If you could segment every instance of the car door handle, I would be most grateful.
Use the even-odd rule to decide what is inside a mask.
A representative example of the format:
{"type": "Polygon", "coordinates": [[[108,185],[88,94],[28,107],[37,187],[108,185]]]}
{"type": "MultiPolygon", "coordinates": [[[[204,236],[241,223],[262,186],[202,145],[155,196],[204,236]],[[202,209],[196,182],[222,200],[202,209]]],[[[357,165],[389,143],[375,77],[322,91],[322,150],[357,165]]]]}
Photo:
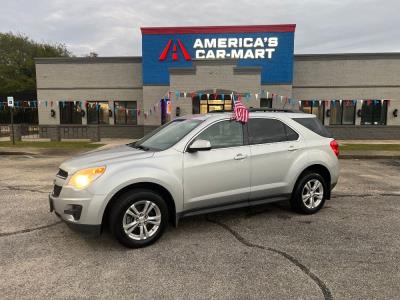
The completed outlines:
{"type": "Polygon", "coordinates": [[[246,158],[247,156],[247,155],[240,153],[238,154],[233,158],[236,160],[241,160],[246,158]]]}
{"type": "Polygon", "coordinates": [[[299,149],[299,148],[296,147],[292,145],[290,147],[289,145],[288,151],[295,151],[299,149]]]}

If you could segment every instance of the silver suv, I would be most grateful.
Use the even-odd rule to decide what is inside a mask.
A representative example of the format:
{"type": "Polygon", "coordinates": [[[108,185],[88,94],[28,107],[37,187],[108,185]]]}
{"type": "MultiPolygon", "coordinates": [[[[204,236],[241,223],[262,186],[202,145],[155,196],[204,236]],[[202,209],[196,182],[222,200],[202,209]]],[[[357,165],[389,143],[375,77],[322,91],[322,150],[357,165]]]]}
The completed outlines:
{"type": "Polygon", "coordinates": [[[331,191],[338,181],[339,170],[338,161],[338,144],[313,114],[278,112],[251,112],[248,123],[244,124],[233,120],[230,113],[219,113],[181,117],[166,124],[134,143],[107,150],[93,151],[62,163],[54,182],[54,188],[50,196],[50,209],[70,226],[83,232],[100,233],[103,226],[108,226],[115,237],[125,246],[135,248],[149,245],[159,238],[170,220],[176,227],[180,218],[200,214],[285,200],[289,200],[294,210],[310,215],[322,208],[326,199],[330,199],[331,191]]]}

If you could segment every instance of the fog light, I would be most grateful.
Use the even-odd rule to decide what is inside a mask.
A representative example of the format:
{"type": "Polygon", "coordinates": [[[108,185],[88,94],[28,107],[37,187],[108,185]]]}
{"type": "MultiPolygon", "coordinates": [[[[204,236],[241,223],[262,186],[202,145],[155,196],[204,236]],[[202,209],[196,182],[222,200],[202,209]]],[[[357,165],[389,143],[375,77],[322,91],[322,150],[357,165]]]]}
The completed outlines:
{"type": "Polygon", "coordinates": [[[74,219],[75,220],[79,220],[81,215],[82,210],[82,206],[81,205],[69,204],[66,207],[65,211],[64,209],[64,214],[71,215],[74,219]]]}

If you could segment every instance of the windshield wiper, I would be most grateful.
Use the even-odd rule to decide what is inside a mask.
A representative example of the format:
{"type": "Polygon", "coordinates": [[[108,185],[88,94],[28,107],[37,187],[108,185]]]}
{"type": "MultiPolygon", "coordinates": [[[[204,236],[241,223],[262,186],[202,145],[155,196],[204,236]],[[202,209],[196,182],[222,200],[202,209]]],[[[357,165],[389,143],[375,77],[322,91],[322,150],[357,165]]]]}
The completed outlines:
{"type": "Polygon", "coordinates": [[[136,145],[138,146],[134,146],[134,148],[139,149],[144,151],[148,151],[149,149],[150,148],[140,145],[136,145]]]}

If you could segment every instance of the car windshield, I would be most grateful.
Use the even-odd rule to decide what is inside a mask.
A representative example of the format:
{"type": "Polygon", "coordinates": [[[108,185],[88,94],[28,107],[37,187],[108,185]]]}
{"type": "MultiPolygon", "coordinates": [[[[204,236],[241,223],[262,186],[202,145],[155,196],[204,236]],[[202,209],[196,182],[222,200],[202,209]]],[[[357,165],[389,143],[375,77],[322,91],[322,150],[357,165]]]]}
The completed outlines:
{"type": "Polygon", "coordinates": [[[160,127],[142,138],[138,141],[129,145],[135,148],[141,149],[145,151],[160,151],[165,150],[176,144],[179,141],[202,122],[202,120],[194,119],[176,119],[160,127]]]}

